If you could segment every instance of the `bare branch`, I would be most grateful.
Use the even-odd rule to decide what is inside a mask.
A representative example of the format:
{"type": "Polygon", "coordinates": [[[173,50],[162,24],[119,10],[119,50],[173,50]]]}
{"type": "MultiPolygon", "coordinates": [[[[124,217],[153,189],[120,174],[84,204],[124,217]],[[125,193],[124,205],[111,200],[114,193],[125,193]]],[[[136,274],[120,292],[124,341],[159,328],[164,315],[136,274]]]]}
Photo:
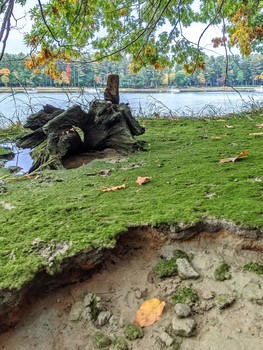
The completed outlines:
{"type": "MultiPolygon", "coordinates": [[[[0,43],[2,43],[2,48],[0,54],[0,60],[2,59],[6,47],[6,43],[10,32],[11,24],[11,18],[13,11],[14,5],[14,1],[16,0],[9,0],[9,2],[6,10],[5,11],[4,17],[0,32],[0,43]]],[[[1,11],[4,11],[4,7],[2,7],[6,4],[5,2],[1,8],[1,11]]]]}

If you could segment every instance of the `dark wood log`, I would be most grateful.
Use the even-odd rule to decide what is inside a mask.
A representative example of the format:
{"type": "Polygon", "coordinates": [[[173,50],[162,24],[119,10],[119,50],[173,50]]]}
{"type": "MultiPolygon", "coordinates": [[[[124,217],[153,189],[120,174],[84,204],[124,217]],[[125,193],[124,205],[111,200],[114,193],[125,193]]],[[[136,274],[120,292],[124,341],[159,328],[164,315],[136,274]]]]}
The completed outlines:
{"type": "MultiPolygon", "coordinates": [[[[83,111],[80,106],[76,105],[64,111],[53,110],[49,105],[49,108],[52,112],[46,122],[43,126],[20,138],[17,143],[20,146],[25,147],[35,148],[32,154],[34,161],[33,165],[29,172],[33,171],[39,167],[43,168],[46,164],[48,168],[57,169],[63,168],[63,159],[71,154],[97,150],[101,151],[107,148],[111,148],[123,154],[127,154],[143,148],[142,143],[136,140],[134,136],[142,135],[145,131],[133,117],[130,109],[127,104],[114,104],[108,101],[94,100],[91,104],[88,112],[83,111]],[[83,139],[79,136],[83,133],[83,139]]],[[[44,119],[42,117],[44,109],[42,109],[40,118],[42,123],[44,119]]],[[[33,122],[32,129],[37,123],[33,122]]]]}
{"type": "Polygon", "coordinates": [[[43,109],[36,113],[31,114],[27,119],[23,126],[24,128],[28,128],[32,130],[34,130],[38,129],[43,126],[50,120],[51,120],[55,117],[60,114],[65,110],[61,109],[60,109],[50,105],[46,105],[42,107],[44,108],[43,109]]]}

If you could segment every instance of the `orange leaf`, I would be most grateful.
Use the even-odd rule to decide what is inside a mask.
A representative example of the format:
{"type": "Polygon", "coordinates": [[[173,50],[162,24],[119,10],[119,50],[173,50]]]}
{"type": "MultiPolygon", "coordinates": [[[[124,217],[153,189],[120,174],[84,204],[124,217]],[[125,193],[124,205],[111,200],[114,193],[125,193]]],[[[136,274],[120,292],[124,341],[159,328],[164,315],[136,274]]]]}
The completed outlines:
{"type": "Polygon", "coordinates": [[[150,181],[151,179],[151,177],[144,177],[138,176],[136,182],[137,184],[141,186],[142,185],[150,181]]]}
{"type": "Polygon", "coordinates": [[[158,321],[161,317],[165,304],[165,302],[155,298],[154,299],[150,299],[144,302],[141,306],[137,311],[133,323],[141,327],[144,327],[149,326],[158,321]]]}
{"type": "Polygon", "coordinates": [[[234,162],[238,160],[242,157],[247,156],[249,155],[247,151],[245,151],[241,152],[238,156],[231,158],[224,158],[219,160],[220,163],[234,162]]]}
{"type": "Polygon", "coordinates": [[[121,185],[108,188],[101,190],[104,192],[110,192],[126,188],[125,184],[123,184],[121,185]]]}

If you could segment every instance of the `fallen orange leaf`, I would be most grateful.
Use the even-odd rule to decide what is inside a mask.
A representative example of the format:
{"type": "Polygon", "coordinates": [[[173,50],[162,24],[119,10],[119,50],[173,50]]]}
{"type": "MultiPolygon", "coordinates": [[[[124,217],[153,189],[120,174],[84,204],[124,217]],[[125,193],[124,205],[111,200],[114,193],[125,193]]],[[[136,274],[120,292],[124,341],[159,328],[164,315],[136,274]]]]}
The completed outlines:
{"type": "Polygon", "coordinates": [[[123,184],[121,185],[108,188],[101,190],[104,192],[110,192],[126,188],[125,184],[123,184]]]}
{"type": "Polygon", "coordinates": [[[242,151],[244,152],[241,152],[238,156],[230,158],[224,158],[219,160],[220,163],[234,162],[238,160],[242,157],[247,156],[249,155],[247,151],[242,151]]]}
{"type": "Polygon", "coordinates": [[[142,185],[150,181],[151,179],[151,177],[144,177],[138,176],[136,182],[137,184],[141,186],[142,185]]]}
{"type": "Polygon", "coordinates": [[[146,301],[142,304],[140,308],[136,311],[135,318],[133,322],[135,324],[139,326],[140,327],[144,327],[149,326],[158,321],[161,317],[165,304],[165,302],[160,300],[156,298],[154,298],[146,301]]]}

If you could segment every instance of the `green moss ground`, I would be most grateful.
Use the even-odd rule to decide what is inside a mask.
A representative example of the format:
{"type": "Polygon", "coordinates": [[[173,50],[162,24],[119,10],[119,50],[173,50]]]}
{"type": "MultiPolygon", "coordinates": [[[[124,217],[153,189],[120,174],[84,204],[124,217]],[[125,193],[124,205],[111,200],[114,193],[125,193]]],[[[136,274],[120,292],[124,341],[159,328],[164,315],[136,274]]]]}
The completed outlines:
{"type": "Polygon", "coordinates": [[[236,116],[220,119],[144,119],[140,122],[146,127],[146,133],[139,138],[148,143],[148,151],[137,153],[118,163],[112,163],[106,160],[98,160],[79,168],[65,171],[44,171],[38,179],[6,180],[4,184],[8,190],[0,195],[0,288],[18,288],[33,277],[40,268],[45,268],[46,262],[32,250],[32,243],[35,238],[40,238],[47,243],[53,240],[60,242],[71,242],[71,248],[64,255],[71,255],[89,247],[93,247],[114,245],[118,234],[133,226],[182,222],[194,224],[204,217],[211,216],[251,227],[263,228],[263,137],[249,136],[249,133],[260,132],[256,125],[263,122],[263,111],[247,116],[236,116]],[[246,150],[250,155],[234,163],[218,164],[220,158],[237,156],[240,152],[246,150]],[[137,176],[148,176],[153,178],[147,185],[139,186],[135,183],[137,176]],[[124,184],[127,188],[114,192],[101,192],[103,188],[124,184]],[[105,169],[112,169],[112,176],[104,177],[99,175],[89,176],[105,169]],[[5,209],[3,203],[9,203],[16,208],[9,210],[5,209]],[[144,164],[140,167],[134,167],[133,164],[144,164]],[[234,128],[225,128],[229,124],[234,128]]]}

